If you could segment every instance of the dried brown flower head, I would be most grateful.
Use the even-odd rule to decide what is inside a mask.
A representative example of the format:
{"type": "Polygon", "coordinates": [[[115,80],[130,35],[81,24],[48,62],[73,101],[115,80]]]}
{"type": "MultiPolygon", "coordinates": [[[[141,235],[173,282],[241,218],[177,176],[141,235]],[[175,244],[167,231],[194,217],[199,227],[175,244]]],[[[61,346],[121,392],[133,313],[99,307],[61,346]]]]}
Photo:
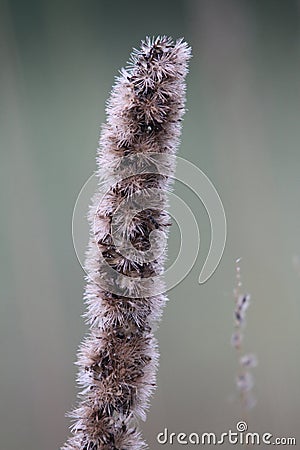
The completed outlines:
{"type": "Polygon", "coordinates": [[[190,47],[181,39],[175,42],[166,36],[143,41],[140,49],[133,52],[127,69],[122,71],[113,89],[107,107],[107,121],[102,130],[97,160],[100,180],[99,191],[94,196],[89,215],[91,233],[86,263],[87,283],[85,294],[86,311],[85,316],[90,326],[90,332],[80,347],[78,355],[78,383],[83,388],[78,407],[70,414],[74,420],[71,437],[64,446],[63,450],[135,450],[147,448],[136,426],[136,419],[145,418],[150,396],[156,385],[156,371],[158,360],[157,344],[153,334],[153,327],[160,318],[166,299],[161,280],[156,277],[162,273],[165,256],[165,243],[170,222],[167,212],[167,192],[170,187],[175,166],[166,159],[162,174],[161,163],[155,155],[174,155],[178,146],[185,100],[185,79],[188,61],[191,55],[190,47]],[[161,284],[158,289],[154,289],[157,282],[161,284]]]}

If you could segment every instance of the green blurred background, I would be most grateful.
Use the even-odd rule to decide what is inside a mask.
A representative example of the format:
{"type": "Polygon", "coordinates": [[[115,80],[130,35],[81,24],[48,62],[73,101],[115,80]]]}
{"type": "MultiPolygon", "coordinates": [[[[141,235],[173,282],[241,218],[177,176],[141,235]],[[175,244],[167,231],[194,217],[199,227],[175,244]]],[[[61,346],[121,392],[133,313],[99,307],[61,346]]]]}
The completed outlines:
{"type": "MultiPolygon", "coordinates": [[[[300,394],[299,324],[300,272],[297,256],[300,252],[300,150],[300,3],[296,0],[174,0],[170,1],[38,0],[2,0],[0,12],[1,84],[1,177],[0,184],[1,215],[0,406],[0,450],[53,450],[62,445],[68,434],[69,420],[63,415],[76,403],[75,362],[78,344],[87,329],[81,316],[84,275],[73,249],[71,230],[72,210],[81,187],[94,170],[99,126],[105,119],[105,102],[118,69],[126,63],[131,48],[147,35],[165,34],[185,38],[192,45],[193,53],[188,79],[187,106],[180,155],[199,166],[214,183],[223,201],[228,221],[228,237],[223,259],[215,274],[205,285],[198,285],[197,279],[208,249],[210,238],[209,221],[202,205],[191,192],[176,185],[175,190],[192,208],[199,222],[202,246],[196,265],[186,279],[169,293],[169,301],[158,333],[161,355],[157,389],[143,431],[151,449],[157,449],[156,435],[166,427],[175,432],[222,432],[232,428],[243,415],[235,391],[236,356],[229,343],[233,328],[233,290],[235,282],[235,259],[241,255],[244,287],[252,294],[252,305],[248,312],[245,347],[258,355],[259,365],[254,371],[257,405],[247,416],[249,430],[299,438],[300,394]]],[[[176,226],[170,238],[170,256],[177,245],[176,226]]]]}

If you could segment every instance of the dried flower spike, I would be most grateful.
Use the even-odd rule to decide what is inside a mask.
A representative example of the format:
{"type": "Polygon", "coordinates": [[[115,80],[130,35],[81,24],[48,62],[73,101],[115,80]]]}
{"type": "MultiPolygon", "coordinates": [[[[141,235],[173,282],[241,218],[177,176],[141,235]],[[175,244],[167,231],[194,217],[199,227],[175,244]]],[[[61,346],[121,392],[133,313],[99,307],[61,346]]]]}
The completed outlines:
{"type": "Polygon", "coordinates": [[[140,50],[133,51],[128,68],[122,70],[112,91],[107,108],[107,121],[102,130],[97,160],[100,180],[99,189],[93,199],[89,215],[91,233],[86,263],[87,283],[85,294],[86,311],[85,316],[90,326],[90,332],[80,347],[78,355],[78,383],[83,388],[78,406],[70,415],[74,420],[71,436],[62,450],[137,450],[147,448],[135,424],[138,418],[144,419],[151,393],[155,389],[158,358],[157,344],[153,334],[153,327],[160,317],[166,300],[162,285],[155,289],[157,276],[162,273],[165,255],[165,243],[170,222],[167,212],[167,195],[174,173],[174,165],[165,160],[163,175],[158,160],[153,155],[174,155],[178,146],[185,101],[185,78],[191,50],[183,40],[174,41],[167,37],[143,40],[140,50]]]}
{"type": "Polygon", "coordinates": [[[234,312],[235,324],[235,329],[231,339],[231,344],[239,354],[239,373],[236,378],[236,386],[240,394],[243,410],[251,409],[256,403],[255,399],[252,394],[252,390],[254,383],[253,376],[248,370],[257,366],[257,357],[253,354],[243,354],[242,344],[243,338],[242,329],[245,325],[246,312],[250,303],[250,295],[241,293],[242,284],[240,264],[241,258],[236,259],[236,286],[234,290],[235,306],[234,312]]]}

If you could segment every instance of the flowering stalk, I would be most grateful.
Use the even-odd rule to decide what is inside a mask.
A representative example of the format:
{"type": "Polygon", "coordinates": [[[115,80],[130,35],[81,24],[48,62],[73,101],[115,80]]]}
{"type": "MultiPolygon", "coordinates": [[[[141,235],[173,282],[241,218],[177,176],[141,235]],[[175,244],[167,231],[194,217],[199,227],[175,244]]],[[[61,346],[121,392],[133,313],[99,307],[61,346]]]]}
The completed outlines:
{"type": "Polygon", "coordinates": [[[241,292],[242,286],[240,264],[241,258],[236,259],[236,278],[237,282],[234,290],[235,306],[234,314],[235,322],[235,330],[232,336],[231,342],[233,347],[236,349],[239,357],[239,372],[236,378],[236,385],[241,397],[242,407],[243,411],[248,410],[255,406],[256,401],[252,394],[252,390],[254,382],[250,369],[256,367],[257,363],[257,359],[255,355],[251,353],[247,354],[243,354],[243,335],[242,330],[245,326],[246,312],[250,304],[250,295],[241,292]]]}
{"type": "Polygon", "coordinates": [[[155,387],[158,358],[157,344],[153,334],[153,327],[160,317],[166,300],[163,284],[158,276],[162,273],[165,255],[165,243],[169,222],[167,207],[167,195],[174,173],[174,164],[166,162],[163,172],[155,155],[174,155],[178,146],[185,100],[185,78],[191,49],[181,40],[174,42],[165,36],[143,41],[140,50],[133,51],[128,68],[122,70],[112,91],[107,108],[107,121],[102,130],[97,160],[100,180],[99,190],[94,196],[89,214],[91,232],[86,262],[87,282],[85,293],[86,312],[85,316],[90,326],[90,332],[80,347],[78,355],[78,384],[83,387],[78,406],[71,414],[75,422],[72,428],[72,434],[62,450],[137,450],[147,448],[135,424],[138,418],[144,419],[150,396],[155,387]]]}

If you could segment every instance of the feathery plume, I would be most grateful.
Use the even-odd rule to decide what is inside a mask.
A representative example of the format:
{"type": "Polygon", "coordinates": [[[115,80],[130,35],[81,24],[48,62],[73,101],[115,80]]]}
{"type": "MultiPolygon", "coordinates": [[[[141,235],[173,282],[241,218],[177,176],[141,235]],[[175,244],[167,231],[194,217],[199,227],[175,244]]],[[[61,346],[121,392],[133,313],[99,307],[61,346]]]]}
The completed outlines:
{"type": "Polygon", "coordinates": [[[99,190],[93,198],[89,213],[91,232],[86,262],[87,282],[85,293],[86,312],[85,317],[91,330],[80,346],[78,354],[78,384],[83,388],[78,406],[71,414],[74,421],[71,436],[62,450],[138,450],[147,448],[137,428],[137,419],[144,419],[151,394],[155,388],[158,357],[157,343],[153,333],[155,324],[160,318],[166,301],[163,282],[159,276],[164,272],[165,246],[170,221],[167,211],[167,194],[171,187],[174,164],[164,156],[174,155],[178,146],[185,101],[185,78],[191,50],[182,39],[175,41],[165,36],[142,41],[140,50],[134,50],[127,68],[121,70],[107,105],[107,121],[102,130],[97,158],[99,182],[99,190]]]}

